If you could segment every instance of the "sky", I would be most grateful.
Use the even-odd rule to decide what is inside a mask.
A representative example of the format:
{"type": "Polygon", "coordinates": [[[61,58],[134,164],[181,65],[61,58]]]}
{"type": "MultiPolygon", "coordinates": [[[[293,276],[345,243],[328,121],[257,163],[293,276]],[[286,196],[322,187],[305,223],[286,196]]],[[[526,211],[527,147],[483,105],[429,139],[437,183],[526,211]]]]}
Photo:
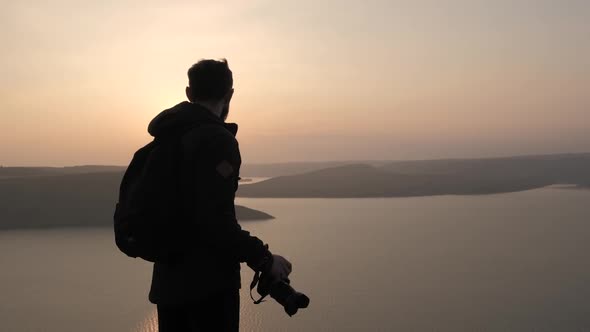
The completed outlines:
{"type": "Polygon", "coordinates": [[[0,0],[0,166],[56,166],[90,164],[127,165],[134,151],[151,140],[146,125],[158,112],[185,100],[186,70],[201,58],[227,58],[234,75],[235,92],[228,121],[240,124],[238,136],[244,163],[343,160],[391,160],[497,156],[590,151],[590,1],[566,0],[377,1],[265,0],[241,1],[12,1],[0,0]]]}

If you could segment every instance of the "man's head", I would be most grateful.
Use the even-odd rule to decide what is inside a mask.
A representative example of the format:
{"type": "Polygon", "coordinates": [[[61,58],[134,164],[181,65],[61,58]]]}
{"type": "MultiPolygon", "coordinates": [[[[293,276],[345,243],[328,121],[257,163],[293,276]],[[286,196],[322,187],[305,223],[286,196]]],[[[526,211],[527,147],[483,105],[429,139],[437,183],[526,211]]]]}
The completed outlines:
{"type": "Polygon", "coordinates": [[[216,60],[206,59],[198,62],[189,68],[188,73],[189,85],[186,89],[186,95],[190,102],[201,104],[205,106],[223,119],[225,119],[229,110],[229,104],[233,95],[233,76],[226,59],[216,60]]]}

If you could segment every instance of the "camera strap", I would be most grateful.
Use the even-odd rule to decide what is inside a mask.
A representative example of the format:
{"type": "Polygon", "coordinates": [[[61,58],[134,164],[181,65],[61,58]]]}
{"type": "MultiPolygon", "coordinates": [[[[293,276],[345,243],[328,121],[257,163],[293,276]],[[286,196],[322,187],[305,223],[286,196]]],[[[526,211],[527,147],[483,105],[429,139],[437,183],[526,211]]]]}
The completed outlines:
{"type": "Polygon", "coordinates": [[[256,300],[254,298],[252,294],[252,290],[256,287],[260,280],[260,275],[261,275],[260,271],[256,271],[254,275],[253,279],[250,285],[250,296],[254,303],[255,304],[259,304],[265,301],[264,300],[264,299],[268,294],[261,296],[260,299],[256,300]]]}

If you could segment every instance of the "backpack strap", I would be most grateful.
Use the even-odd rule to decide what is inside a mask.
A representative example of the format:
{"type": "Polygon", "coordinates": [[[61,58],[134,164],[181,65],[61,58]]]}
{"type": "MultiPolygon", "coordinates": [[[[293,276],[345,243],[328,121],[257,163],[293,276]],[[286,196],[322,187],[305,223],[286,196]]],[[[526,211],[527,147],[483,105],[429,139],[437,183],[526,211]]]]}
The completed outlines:
{"type": "MultiPolygon", "coordinates": [[[[201,125],[202,124],[191,124],[182,128],[176,133],[166,137],[156,138],[154,140],[155,144],[161,143],[164,144],[171,144],[172,152],[172,168],[174,172],[172,179],[174,182],[174,191],[178,198],[182,193],[182,176],[181,176],[183,156],[183,146],[182,141],[184,136],[201,125]]],[[[174,262],[180,259],[184,254],[185,248],[181,246],[180,250],[168,257],[170,262],[174,262]]],[[[184,217],[180,210],[176,210],[178,211],[174,218],[182,218],[184,217]]]]}

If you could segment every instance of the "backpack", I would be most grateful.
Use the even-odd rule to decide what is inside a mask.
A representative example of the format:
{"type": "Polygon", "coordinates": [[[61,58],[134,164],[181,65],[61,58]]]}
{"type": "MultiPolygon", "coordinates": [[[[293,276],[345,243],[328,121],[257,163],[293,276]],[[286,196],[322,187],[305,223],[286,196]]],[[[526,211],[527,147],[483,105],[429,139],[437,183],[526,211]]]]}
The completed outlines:
{"type": "Polygon", "coordinates": [[[180,187],[180,165],[182,154],[181,139],[193,126],[175,134],[156,138],[135,153],[122,179],[119,192],[119,198],[115,208],[114,217],[114,223],[115,243],[120,250],[128,256],[135,258],[139,257],[150,262],[169,262],[182,254],[181,240],[183,224],[180,187]]]}

